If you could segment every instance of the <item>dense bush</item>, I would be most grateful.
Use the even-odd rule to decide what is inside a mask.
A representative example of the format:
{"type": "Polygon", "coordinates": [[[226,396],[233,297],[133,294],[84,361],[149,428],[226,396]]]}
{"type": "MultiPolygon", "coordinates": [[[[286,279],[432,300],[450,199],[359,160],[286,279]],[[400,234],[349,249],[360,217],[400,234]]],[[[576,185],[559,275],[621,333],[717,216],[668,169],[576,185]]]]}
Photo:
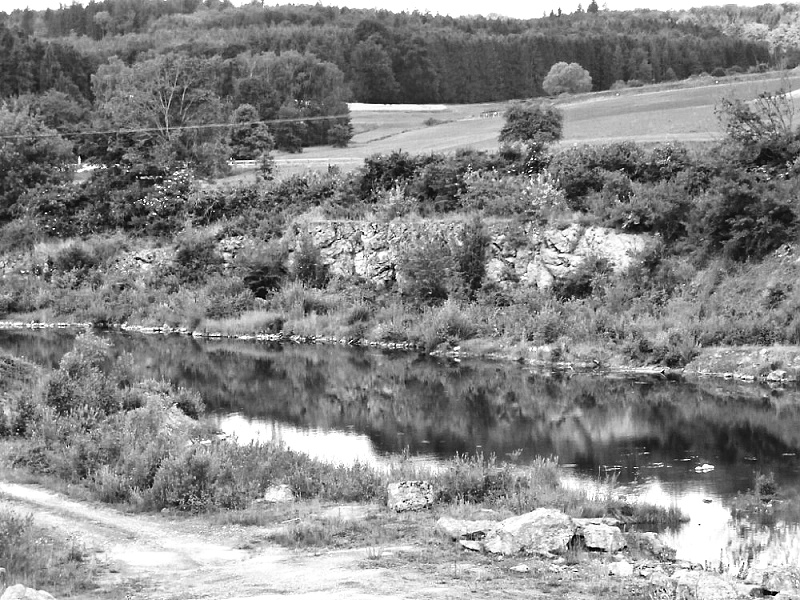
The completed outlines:
{"type": "Polygon", "coordinates": [[[540,103],[532,103],[514,103],[506,111],[504,115],[505,121],[499,136],[500,143],[519,142],[540,145],[546,145],[561,139],[563,128],[563,115],[560,110],[552,106],[545,106],[540,103]]]}
{"type": "Polygon", "coordinates": [[[728,177],[718,179],[713,189],[697,199],[692,211],[689,234],[694,243],[708,254],[722,253],[726,257],[740,261],[762,258],[769,252],[795,237],[797,228],[797,210],[794,200],[797,193],[797,181],[770,180],[757,174],[739,173],[730,173],[728,177]]]}
{"type": "Polygon", "coordinates": [[[398,259],[397,267],[399,284],[401,293],[415,303],[436,305],[442,303],[449,295],[450,283],[455,266],[450,248],[445,239],[438,237],[432,237],[409,245],[398,259]]]}

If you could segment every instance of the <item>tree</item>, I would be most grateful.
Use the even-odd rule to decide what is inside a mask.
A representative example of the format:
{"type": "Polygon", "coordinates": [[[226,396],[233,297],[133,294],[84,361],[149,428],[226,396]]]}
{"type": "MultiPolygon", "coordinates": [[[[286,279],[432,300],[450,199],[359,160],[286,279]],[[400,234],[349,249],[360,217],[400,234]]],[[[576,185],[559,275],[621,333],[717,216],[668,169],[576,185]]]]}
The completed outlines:
{"type": "Polygon", "coordinates": [[[100,112],[110,127],[129,131],[109,141],[113,151],[119,155],[119,160],[132,169],[168,171],[185,163],[202,175],[212,174],[223,168],[229,154],[223,143],[225,129],[218,127],[203,127],[225,120],[222,102],[213,89],[215,72],[210,61],[181,54],[163,55],[127,66],[117,58],[113,58],[106,64],[101,66],[93,77],[93,87],[100,112]]]}
{"type": "Polygon", "coordinates": [[[590,4],[587,6],[587,10],[586,12],[591,14],[595,14],[598,12],[599,8],[598,4],[597,4],[596,0],[591,0],[590,4]]]}
{"type": "Polygon", "coordinates": [[[230,140],[231,154],[234,159],[247,160],[260,159],[274,148],[274,141],[266,125],[260,121],[258,111],[254,106],[247,104],[241,104],[234,112],[232,118],[233,126],[231,127],[230,140]]]}
{"type": "Polygon", "coordinates": [[[374,36],[357,44],[351,58],[351,66],[353,73],[353,90],[355,98],[360,102],[373,103],[390,103],[396,100],[399,88],[393,72],[391,59],[385,48],[376,41],[374,36]]]}
{"type": "Polygon", "coordinates": [[[45,126],[41,120],[31,115],[25,110],[13,110],[4,105],[0,105],[0,185],[0,223],[8,219],[12,208],[23,193],[39,185],[66,181],[71,175],[69,168],[73,161],[71,144],[59,136],[56,131],[45,126]]]}
{"type": "Polygon", "coordinates": [[[558,62],[553,65],[541,85],[547,94],[556,95],[562,93],[578,93],[591,91],[592,87],[592,79],[588,71],[582,67],[577,63],[558,62]]]}
{"type": "Polygon", "coordinates": [[[563,126],[563,114],[555,106],[544,106],[540,103],[530,102],[526,103],[515,103],[505,111],[505,123],[501,130],[499,139],[501,143],[520,142],[531,144],[544,145],[561,139],[563,126]]]}

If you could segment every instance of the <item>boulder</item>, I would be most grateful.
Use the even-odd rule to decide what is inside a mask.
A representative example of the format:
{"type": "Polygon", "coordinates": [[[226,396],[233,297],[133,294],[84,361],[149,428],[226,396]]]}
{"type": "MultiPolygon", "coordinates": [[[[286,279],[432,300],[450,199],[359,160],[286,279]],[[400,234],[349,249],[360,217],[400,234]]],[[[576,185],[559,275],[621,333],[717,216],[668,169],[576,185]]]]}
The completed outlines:
{"type": "Polygon", "coordinates": [[[388,507],[398,512],[411,511],[415,511],[430,508],[433,504],[434,499],[432,486],[429,482],[413,480],[391,483],[387,487],[388,501],[387,503],[388,507]]]}
{"type": "Polygon", "coordinates": [[[295,498],[294,494],[289,485],[284,484],[270,486],[265,492],[263,498],[264,502],[277,504],[280,503],[289,503],[294,502],[295,498]]]}
{"type": "Polygon", "coordinates": [[[548,555],[563,552],[575,534],[576,526],[569,516],[559,511],[545,508],[540,508],[528,513],[503,520],[487,533],[484,543],[486,551],[497,554],[512,555],[519,553],[548,555]]]}
{"type": "Polygon", "coordinates": [[[649,558],[653,558],[660,561],[674,561],[676,556],[676,552],[674,548],[669,547],[657,533],[651,532],[630,532],[625,535],[628,545],[631,549],[635,549],[644,556],[649,558]]]}
{"type": "Polygon", "coordinates": [[[633,574],[633,565],[627,561],[624,560],[622,561],[610,563],[608,569],[608,573],[610,576],[621,577],[631,577],[633,574]]]}
{"type": "Polygon", "coordinates": [[[28,588],[21,584],[17,584],[7,588],[0,598],[0,600],[55,600],[54,596],[43,590],[36,590],[32,588],[28,588]]]}
{"type": "Polygon", "coordinates": [[[627,543],[622,533],[618,527],[605,524],[587,524],[581,528],[581,532],[586,548],[593,550],[599,550],[611,553],[616,552],[626,547],[627,543]]]}
{"type": "Polygon", "coordinates": [[[770,595],[779,595],[781,598],[785,596],[800,596],[800,569],[792,566],[781,566],[777,567],[770,567],[764,571],[761,588],[770,595]]]}
{"type": "Polygon", "coordinates": [[[739,597],[739,593],[735,585],[730,581],[717,575],[703,571],[683,569],[677,569],[670,578],[675,583],[675,598],[691,597],[697,600],[734,600],[739,597]]]}
{"type": "Polygon", "coordinates": [[[454,540],[460,539],[477,540],[483,539],[488,531],[492,529],[498,522],[486,520],[469,520],[457,519],[449,517],[441,517],[436,524],[437,528],[454,540]]]}

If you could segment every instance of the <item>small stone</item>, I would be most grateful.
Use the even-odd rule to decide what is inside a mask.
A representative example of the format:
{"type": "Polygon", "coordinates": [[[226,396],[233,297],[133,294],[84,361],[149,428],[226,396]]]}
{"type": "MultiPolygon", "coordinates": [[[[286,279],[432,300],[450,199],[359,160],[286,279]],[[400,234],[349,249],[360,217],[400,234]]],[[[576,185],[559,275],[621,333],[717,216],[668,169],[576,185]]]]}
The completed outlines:
{"type": "Polygon", "coordinates": [[[618,562],[611,563],[609,566],[608,573],[610,576],[621,577],[631,577],[633,574],[633,565],[627,561],[623,560],[618,562]]]}
{"type": "Polygon", "coordinates": [[[511,569],[508,570],[513,571],[519,573],[529,573],[530,571],[530,567],[526,564],[520,564],[509,568],[511,569]]]}

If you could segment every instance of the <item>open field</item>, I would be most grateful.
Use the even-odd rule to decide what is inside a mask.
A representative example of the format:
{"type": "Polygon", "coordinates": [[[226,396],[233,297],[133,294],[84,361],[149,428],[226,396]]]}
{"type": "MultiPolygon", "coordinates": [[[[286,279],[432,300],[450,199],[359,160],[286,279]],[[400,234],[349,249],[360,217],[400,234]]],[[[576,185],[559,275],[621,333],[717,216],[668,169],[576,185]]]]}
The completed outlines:
{"type": "MultiPolygon", "coordinates": [[[[789,72],[730,78],[699,80],[605,92],[578,95],[555,100],[565,116],[563,145],[630,140],[645,144],[672,141],[688,143],[712,141],[720,136],[721,132],[714,110],[722,98],[753,99],[761,92],[800,88],[800,74],[789,72]]],[[[275,153],[279,174],[284,175],[335,165],[345,170],[355,168],[371,155],[399,150],[422,154],[434,152],[448,153],[460,148],[492,151],[498,148],[498,136],[503,123],[502,113],[507,103],[480,104],[447,106],[444,110],[360,110],[351,112],[355,134],[348,148],[317,147],[305,149],[302,154],[275,153]],[[496,112],[498,116],[480,117],[485,112],[496,112]],[[424,123],[430,119],[439,121],[431,125],[424,123]]]]}

